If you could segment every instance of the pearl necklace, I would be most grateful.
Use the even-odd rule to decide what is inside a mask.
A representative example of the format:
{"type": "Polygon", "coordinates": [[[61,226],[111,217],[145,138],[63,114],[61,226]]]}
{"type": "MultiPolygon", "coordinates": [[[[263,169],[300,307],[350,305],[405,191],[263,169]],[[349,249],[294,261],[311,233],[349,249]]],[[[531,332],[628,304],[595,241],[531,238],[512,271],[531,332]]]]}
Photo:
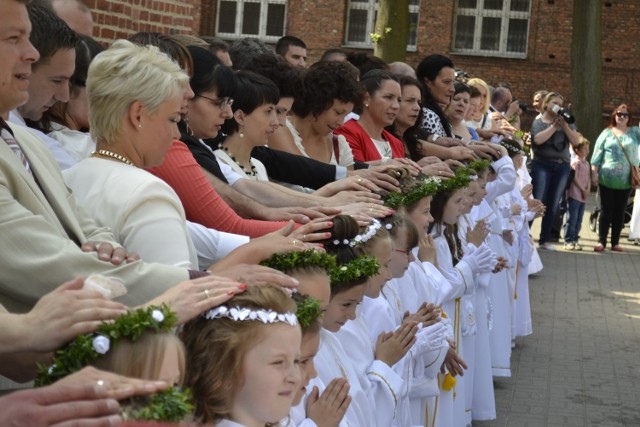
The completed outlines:
{"type": "Polygon", "coordinates": [[[251,176],[256,176],[257,174],[256,169],[255,171],[255,166],[252,165],[250,166],[251,170],[247,171],[243,165],[239,163],[237,159],[230,153],[227,147],[222,144],[224,143],[218,143],[218,148],[224,151],[231,159],[235,164],[243,170],[246,175],[251,176]]]}
{"type": "Polygon", "coordinates": [[[101,149],[102,150],[95,151],[91,153],[91,157],[95,157],[98,155],[111,158],[131,166],[134,166],[133,162],[124,156],[107,150],[101,149]]]}

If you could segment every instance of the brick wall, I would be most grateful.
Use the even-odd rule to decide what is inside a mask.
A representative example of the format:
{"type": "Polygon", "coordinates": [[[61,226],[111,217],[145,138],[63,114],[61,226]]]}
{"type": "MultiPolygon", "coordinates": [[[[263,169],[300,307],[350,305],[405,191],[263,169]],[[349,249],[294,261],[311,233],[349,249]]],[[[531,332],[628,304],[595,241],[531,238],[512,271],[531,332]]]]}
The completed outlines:
{"type": "Polygon", "coordinates": [[[82,0],[91,9],[95,25],[94,30],[94,36],[99,40],[107,43],[118,38],[125,38],[131,34],[141,31],[152,31],[166,33],[191,33],[200,28],[200,16],[201,0],[82,0]]]}
{"type": "MultiPolygon", "coordinates": [[[[454,8],[454,0],[422,0],[418,28],[418,50],[407,55],[407,62],[414,65],[427,54],[438,53],[450,55],[455,64],[472,75],[482,77],[490,84],[494,85],[501,81],[510,82],[514,88],[514,96],[530,104],[533,92],[544,87],[564,94],[570,103],[572,87],[570,62],[573,0],[532,0],[527,59],[510,59],[450,54],[454,8]]],[[[167,32],[197,33],[214,35],[216,0],[84,0],[92,9],[97,26],[95,33],[101,40],[109,40],[143,30],[167,32]]],[[[640,1],[603,0],[603,112],[607,113],[622,101],[628,103],[633,111],[640,112],[639,86],[640,68],[636,57],[640,47],[640,1]]],[[[344,39],[347,0],[288,0],[286,33],[300,37],[308,44],[310,63],[318,59],[325,49],[340,47],[344,39]]]]}

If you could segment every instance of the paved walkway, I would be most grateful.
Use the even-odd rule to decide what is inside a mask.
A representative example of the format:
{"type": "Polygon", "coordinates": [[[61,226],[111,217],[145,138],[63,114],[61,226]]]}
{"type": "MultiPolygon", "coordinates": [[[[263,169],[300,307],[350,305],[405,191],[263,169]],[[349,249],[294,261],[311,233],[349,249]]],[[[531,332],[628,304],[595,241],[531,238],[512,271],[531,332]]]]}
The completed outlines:
{"type": "MultiPolygon", "coordinates": [[[[621,240],[626,252],[617,254],[610,251],[598,254],[591,251],[597,239],[587,226],[589,212],[585,212],[585,223],[581,233],[584,252],[559,251],[555,252],[541,251],[544,270],[529,280],[534,335],[518,339],[512,357],[512,377],[495,379],[498,420],[474,423],[474,427],[521,426],[640,426],[640,247],[631,245],[626,239],[628,228],[624,230],[621,240]]],[[[538,231],[534,225],[534,237],[538,236],[538,231]]]]}

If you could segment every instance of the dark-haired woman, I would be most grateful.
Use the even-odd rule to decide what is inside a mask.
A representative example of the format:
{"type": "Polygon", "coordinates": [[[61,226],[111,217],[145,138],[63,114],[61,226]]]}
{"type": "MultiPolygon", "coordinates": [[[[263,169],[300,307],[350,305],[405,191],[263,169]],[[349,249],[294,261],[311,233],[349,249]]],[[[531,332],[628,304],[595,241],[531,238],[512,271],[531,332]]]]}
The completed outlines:
{"type": "MultiPolygon", "coordinates": [[[[166,155],[162,165],[147,170],[168,183],[178,195],[184,207],[188,220],[216,230],[253,237],[258,237],[279,229],[286,225],[282,222],[264,221],[242,218],[224,201],[213,187],[189,148],[184,142],[176,140],[166,155]]],[[[232,115],[230,95],[234,90],[236,81],[232,71],[226,67],[220,65],[220,61],[205,49],[190,46],[187,52],[191,54],[193,75],[190,79],[190,89],[195,95],[186,102],[185,108],[193,136],[184,133],[186,123],[181,122],[181,138],[185,138],[190,144],[202,150],[208,150],[201,138],[216,137],[224,121],[232,115]]],[[[214,156],[210,153],[212,166],[218,166],[214,156]]]]}
{"type": "Polygon", "coordinates": [[[423,102],[423,117],[420,126],[426,135],[426,140],[423,140],[416,151],[422,156],[432,155],[444,159],[453,159],[463,161],[475,159],[473,150],[462,146],[461,142],[453,137],[450,126],[445,115],[444,110],[450,102],[455,92],[454,84],[455,80],[455,72],[453,62],[446,56],[435,54],[426,57],[419,63],[416,74],[419,81],[423,83],[425,88],[423,102]]]}
{"type": "Polygon", "coordinates": [[[267,78],[251,72],[241,71],[237,73],[238,83],[234,94],[233,115],[226,123],[224,128],[227,136],[214,153],[219,160],[228,165],[238,174],[245,175],[250,179],[268,181],[268,175],[262,163],[255,159],[251,158],[251,151],[254,146],[264,145],[279,125],[276,113],[276,105],[280,97],[278,89],[273,82],[267,78]]]}
{"type": "MultiPolygon", "coordinates": [[[[407,130],[415,125],[420,115],[422,99],[422,90],[419,82],[414,78],[407,76],[402,76],[398,78],[401,86],[401,97],[399,103],[399,108],[397,116],[392,125],[385,128],[400,140],[403,140],[403,135],[407,130]]],[[[407,152],[406,145],[405,152],[407,152]]]]}
{"type": "Polygon", "coordinates": [[[361,114],[358,121],[352,119],[339,128],[334,132],[345,137],[351,148],[355,160],[372,164],[378,164],[385,163],[392,158],[405,158],[404,146],[402,142],[387,131],[385,127],[393,124],[399,110],[399,101],[401,97],[401,87],[396,77],[383,70],[371,70],[361,77],[361,84],[366,91],[361,107],[361,114]]]}
{"type": "Polygon", "coordinates": [[[334,130],[340,127],[344,122],[345,116],[352,111],[354,104],[359,101],[361,92],[357,77],[357,70],[346,62],[320,62],[313,65],[307,72],[304,78],[305,95],[294,102],[292,109],[293,113],[287,121],[287,126],[293,137],[295,149],[288,151],[331,164],[344,166],[353,170],[354,159],[351,149],[344,136],[334,134],[334,130]]]}
{"type": "Polygon", "coordinates": [[[630,174],[631,165],[638,166],[638,145],[640,141],[640,128],[628,126],[631,122],[631,113],[626,104],[621,104],[612,111],[609,126],[603,131],[595,142],[594,151],[591,159],[592,177],[592,184],[598,186],[600,192],[601,210],[598,233],[599,237],[599,243],[593,250],[597,252],[603,251],[606,247],[609,228],[611,228],[611,250],[622,253],[623,249],[619,244],[619,239],[624,223],[625,211],[631,189],[630,174]]]}
{"type": "Polygon", "coordinates": [[[450,123],[453,136],[461,141],[465,144],[469,144],[473,140],[477,141],[479,138],[477,133],[474,129],[467,126],[464,122],[464,120],[468,111],[471,93],[470,87],[463,83],[456,81],[454,85],[455,89],[454,95],[452,96],[451,101],[444,111],[449,123],[450,123]]]}

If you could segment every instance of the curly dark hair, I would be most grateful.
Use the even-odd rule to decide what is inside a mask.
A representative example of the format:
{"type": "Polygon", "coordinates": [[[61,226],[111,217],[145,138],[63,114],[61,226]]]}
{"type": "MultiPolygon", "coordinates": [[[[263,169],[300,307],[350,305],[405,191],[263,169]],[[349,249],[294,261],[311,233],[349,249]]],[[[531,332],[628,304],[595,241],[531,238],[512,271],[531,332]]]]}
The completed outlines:
{"type": "Polygon", "coordinates": [[[311,114],[316,117],[331,107],[336,99],[346,103],[358,104],[362,96],[362,90],[358,82],[358,71],[349,63],[324,61],[316,63],[311,66],[304,77],[304,96],[296,98],[292,108],[293,113],[299,117],[305,117],[311,114]]]}

